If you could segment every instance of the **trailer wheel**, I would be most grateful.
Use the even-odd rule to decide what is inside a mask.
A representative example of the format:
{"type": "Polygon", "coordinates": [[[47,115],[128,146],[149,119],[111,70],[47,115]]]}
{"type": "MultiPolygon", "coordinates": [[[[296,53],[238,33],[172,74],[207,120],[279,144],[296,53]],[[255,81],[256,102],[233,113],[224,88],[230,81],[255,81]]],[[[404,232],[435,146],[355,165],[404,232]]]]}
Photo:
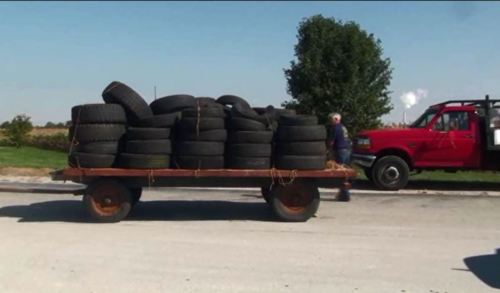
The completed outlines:
{"type": "Polygon", "coordinates": [[[138,188],[130,188],[130,190],[132,197],[132,206],[134,206],[140,201],[142,194],[142,188],[140,187],[136,187],[138,188]]]}
{"type": "Polygon", "coordinates": [[[133,200],[132,192],[118,181],[111,179],[99,179],[89,184],[83,198],[83,202],[91,217],[97,221],[109,223],[114,222],[118,222],[126,217],[130,211],[132,206],[133,200]]]}
{"type": "Polygon", "coordinates": [[[297,182],[286,185],[275,185],[270,192],[270,200],[274,211],[280,219],[289,222],[305,222],[316,213],[319,207],[319,203],[320,201],[318,188],[312,184],[307,182],[297,182]]]}

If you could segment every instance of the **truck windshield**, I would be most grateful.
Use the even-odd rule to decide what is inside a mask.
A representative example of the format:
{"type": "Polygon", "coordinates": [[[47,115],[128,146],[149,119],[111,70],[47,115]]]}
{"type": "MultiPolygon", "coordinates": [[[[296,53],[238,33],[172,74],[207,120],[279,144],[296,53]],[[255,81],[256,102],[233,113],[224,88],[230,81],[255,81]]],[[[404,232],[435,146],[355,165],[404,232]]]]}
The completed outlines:
{"type": "Polygon", "coordinates": [[[435,109],[430,109],[425,112],[413,123],[408,127],[412,128],[425,128],[431,121],[438,111],[435,109]]]}

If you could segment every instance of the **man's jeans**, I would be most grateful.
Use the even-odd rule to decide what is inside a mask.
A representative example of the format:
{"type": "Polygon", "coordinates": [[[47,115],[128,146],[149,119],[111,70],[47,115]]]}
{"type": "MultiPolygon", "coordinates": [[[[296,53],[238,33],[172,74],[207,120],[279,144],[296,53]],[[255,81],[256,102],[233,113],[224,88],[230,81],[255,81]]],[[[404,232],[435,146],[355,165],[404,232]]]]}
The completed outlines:
{"type": "Polygon", "coordinates": [[[343,148],[335,151],[335,161],[340,164],[347,165],[351,164],[350,163],[351,150],[348,148],[343,148]]]}

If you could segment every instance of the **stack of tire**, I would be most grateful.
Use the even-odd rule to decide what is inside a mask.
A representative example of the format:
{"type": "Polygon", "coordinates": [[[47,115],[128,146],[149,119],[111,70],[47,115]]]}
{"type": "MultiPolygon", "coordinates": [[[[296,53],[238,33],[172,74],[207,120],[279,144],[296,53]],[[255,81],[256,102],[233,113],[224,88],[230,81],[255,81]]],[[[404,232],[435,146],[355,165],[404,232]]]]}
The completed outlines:
{"type": "Polygon", "coordinates": [[[318,120],[316,116],[304,115],[294,115],[282,114],[278,121],[278,129],[276,135],[276,150],[275,164],[276,168],[281,169],[294,170],[292,169],[303,170],[324,169],[326,162],[326,128],[322,125],[318,125],[318,120]]]}
{"type": "Polygon", "coordinates": [[[119,155],[117,162],[118,167],[142,169],[169,168],[170,164],[171,144],[169,139],[170,135],[170,128],[175,124],[176,115],[155,115],[150,107],[138,93],[123,83],[117,82],[113,82],[105,88],[102,95],[104,100],[108,103],[117,104],[121,105],[125,110],[127,116],[128,124],[126,135],[125,151],[119,155]]]}
{"type": "Polygon", "coordinates": [[[184,105],[182,108],[176,108],[183,111],[181,113],[181,118],[177,121],[175,129],[174,156],[174,160],[173,167],[184,169],[217,169],[224,168],[224,160],[225,142],[227,137],[227,133],[225,129],[225,112],[222,105],[216,103],[213,98],[203,97],[195,98],[191,96],[188,98],[184,97],[180,99],[177,97],[163,100],[163,104],[175,104],[179,106],[184,105]]]}
{"type": "Polygon", "coordinates": [[[68,162],[71,167],[98,168],[112,167],[115,163],[116,157],[120,150],[120,142],[126,130],[125,125],[127,121],[126,114],[122,106],[114,104],[86,104],[73,107],[71,111],[72,125],[69,131],[69,138],[71,142],[71,147],[68,162]]]}
{"type": "Polygon", "coordinates": [[[244,103],[235,103],[231,109],[231,114],[230,118],[227,122],[227,127],[229,131],[226,155],[226,167],[230,169],[268,169],[272,166],[272,161],[271,157],[272,153],[273,132],[272,127],[272,117],[266,113],[260,115],[244,103]]]}

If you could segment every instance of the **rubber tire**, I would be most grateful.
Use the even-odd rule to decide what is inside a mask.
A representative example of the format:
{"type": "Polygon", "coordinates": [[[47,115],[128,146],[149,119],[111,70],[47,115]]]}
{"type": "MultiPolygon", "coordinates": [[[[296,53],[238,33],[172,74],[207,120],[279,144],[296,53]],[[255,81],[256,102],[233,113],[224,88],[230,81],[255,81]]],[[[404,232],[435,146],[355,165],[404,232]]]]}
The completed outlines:
{"type": "Polygon", "coordinates": [[[238,118],[238,117],[257,121],[263,124],[268,125],[270,124],[273,119],[269,115],[265,114],[264,115],[260,115],[256,112],[250,108],[246,108],[246,107],[240,104],[236,104],[232,107],[231,112],[231,116],[234,118],[238,118]]]}
{"type": "Polygon", "coordinates": [[[225,127],[225,122],[223,118],[202,118],[198,120],[197,118],[186,117],[181,119],[178,124],[177,123],[179,131],[184,132],[192,132],[197,130],[197,126],[199,130],[203,130],[224,129],[225,127]]]}
{"type": "Polygon", "coordinates": [[[167,154],[167,155],[172,153],[171,141],[167,139],[161,140],[130,140],[126,142],[125,153],[141,154],[167,154]]]}
{"type": "Polygon", "coordinates": [[[138,188],[129,188],[129,189],[131,193],[132,199],[132,206],[135,206],[140,200],[142,196],[142,191],[144,190],[140,187],[136,187],[138,188]]]}
{"type": "Polygon", "coordinates": [[[241,118],[232,118],[228,121],[227,125],[227,129],[235,131],[264,131],[267,129],[266,125],[257,121],[249,119],[241,118]]]}
{"type": "Polygon", "coordinates": [[[311,142],[300,142],[280,143],[276,144],[276,155],[286,155],[307,156],[314,156],[325,155],[327,151],[326,144],[324,141],[315,141],[311,142]]]}
{"type": "Polygon", "coordinates": [[[272,142],[274,133],[271,131],[235,131],[233,132],[229,132],[228,135],[228,142],[231,143],[270,143],[272,142]]]}
{"type": "Polygon", "coordinates": [[[84,153],[103,154],[110,154],[114,155],[117,154],[120,150],[120,143],[117,141],[105,141],[103,142],[92,142],[84,144],[79,144],[75,146],[75,151],[78,152],[84,153]]]}
{"type": "Polygon", "coordinates": [[[197,141],[177,141],[175,145],[175,154],[179,156],[220,156],[224,155],[225,144],[221,142],[197,141]]]}
{"type": "Polygon", "coordinates": [[[309,115],[288,115],[284,114],[280,116],[278,121],[279,125],[295,126],[308,125],[318,125],[318,120],[317,116],[309,115]]]}
{"type": "Polygon", "coordinates": [[[326,155],[321,156],[276,156],[275,160],[275,164],[276,168],[280,169],[291,170],[320,170],[325,169],[326,165],[326,155]]]}
{"type": "Polygon", "coordinates": [[[183,169],[224,169],[224,156],[176,156],[174,159],[174,164],[176,168],[183,169]]]}
{"type": "Polygon", "coordinates": [[[180,94],[176,95],[171,95],[160,98],[154,101],[150,104],[150,108],[155,115],[163,114],[167,114],[184,110],[190,108],[195,108],[196,104],[196,100],[193,96],[184,94],[180,94]]]}
{"type": "Polygon", "coordinates": [[[121,124],[81,124],[74,126],[70,127],[68,135],[70,141],[71,141],[75,132],[75,126],[77,129],[75,138],[76,142],[83,144],[90,142],[105,141],[119,141],[126,132],[125,126],[121,124]]]}
{"type": "Polygon", "coordinates": [[[212,130],[204,130],[197,133],[195,131],[191,132],[181,132],[183,131],[178,132],[176,137],[178,140],[185,141],[208,141],[225,142],[227,139],[227,131],[224,129],[216,129],[212,130]]]}
{"type": "Polygon", "coordinates": [[[262,186],[261,189],[261,195],[262,195],[264,199],[267,204],[271,205],[270,188],[270,186],[262,186]]]}
{"type": "Polygon", "coordinates": [[[125,218],[129,213],[132,207],[133,198],[131,193],[129,189],[122,184],[115,180],[111,179],[99,179],[90,183],[87,188],[83,197],[83,201],[85,208],[92,219],[98,222],[107,223],[113,223],[118,222],[125,218]],[[121,205],[120,209],[116,214],[112,215],[101,215],[95,211],[93,207],[92,200],[92,193],[99,189],[103,184],[110,186],[117,189],[121,196],[123,201],[121,205]]]}
{"type": "Polygon", "coordinates": [[[72,107],[71,112],[71,117],[73,124],[91,124],[96,123],[105,124],[109,123],[114,124],[123,124],[127,123],[127,119],[125,111],[121,105],[115,104],[85,104],[72,107]]]}
{"type": "Polygon", "coordinates": [[[317,125],[295,126],[281,126],[281,124],[278,128],[276,137],[277,141],[286,142],[311,141],[325,141],[327,136],[326,128],[322,125],[317,125]]]}
{"type": "Polygon", "coordinates": [[[161,114],[153,116],[152,117],[140,120],[135,123],[134,122],[135,126],[145,127],[164,128],[170,128],[174,126],[176,122],[180,119],[182,113],[178,112],[172,112],[174,113],[165,114],[161,114]]]}
{"type": "Polygon", "coordinates": [[[113,81],[103,90],[102,96],[105,102],[109,104],[118,104],[122,106],[125,110],[128,116],[134,119],[139,120],[154,116],[151,109],[142,97],[138,93],[128,86],[123,83],[117,81],[113,81]]]}
{"type": "Polygon", "coordinates": [[[139,154],[121,153],[117,160],[117,165],[121,167],[127,168],[140,169],[162,169],[170,167],[170,155],[150,154],[139,154]]]}
{"type": "Polygon", "coordinates": [[[201,108],[189,109],[182,111],[182,117],[189,117],[196,118],[200,117],[205,118],[205,117],[214,118],[224,118],[226,115],[223,108],[221,107],[205,107],[201,108]]]}
{"type": "Polygon", "coordinates": [[[250,157],[234,156],[230,156],[226,158],[226,167],[230,169],[270,169],[271,165],[271,157],[250,157]]]}
{"type": "Polygon", "coordinates": [[[226,154],[231,157],[271,157],[272,148],[271,144],[251,144],[245,143],[247,144],[228,144],[226,150],[226,154]]]}
{"type": "Polygon", "coordinates": [[[251,108],[248,102],[244,99],[238,96],[232,95],[221,95],[216,101],[216,102],[225,106],[229,105],[234,106],[235,104],[239,104],[249,109],[251,108]]]}
{"type": "Polygon", "coordinates": [[[68,156],[68,163],[70,167],[94,168],[109,168],[113,166],[115,161],[116,155],[105,154],[85,153],[78,152],[74,152],[68,156]]]}
{"type": "Polygon", "coordinates": [[[386,190],[398,190],[403,188],[407,185],[409,178],[409,169],[408,165],[405,160],[397,156],[390,155],[379,158],[375,163],[372,168],[372,176],[373,182],[379,189],[386,190]],[[388,166],[392,166],[396,168],[401,176],[400,180],[393,184],[389,184],[382,181],[382,173],[384,169],[388,167],[388,166]]]}
{"type": "Polygon", "coordinates": [[[135,127],[129,127],[127,130],[127,140],[154,140],[167,139],[170,137],[171,129],[169,128],[157,128],[135,127]]]}
{"type": "Polygon", "coordinates": [[[304,182],[296,182],[284,186],[282,185],[274,185],[269,195],[271,203],[271,206],[276,215],[282,220],[288,222],[304,222],[316,214],[318,210],[320,201],[319,192],[318,188],[310,183],[304,182]],[[302,192],[306,192],[311,194],[312,199],[304,209],[299,211],[295,211],[287,208],[281,199],[285,194],[292,195],[297,193],[299,194],[302,192]]]}

